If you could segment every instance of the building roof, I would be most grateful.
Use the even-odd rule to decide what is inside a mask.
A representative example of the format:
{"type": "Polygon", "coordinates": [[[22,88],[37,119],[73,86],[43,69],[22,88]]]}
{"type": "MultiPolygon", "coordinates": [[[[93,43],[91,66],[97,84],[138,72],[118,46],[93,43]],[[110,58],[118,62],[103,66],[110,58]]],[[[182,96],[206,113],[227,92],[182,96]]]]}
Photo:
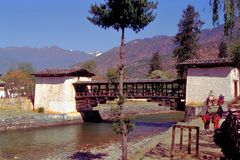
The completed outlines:
{"type": "Polygon", "coordinates": [[[209,67],[224,66],[233,66],[233,62],[232,58],[217,58],[213,59],[197,59],[187,60],[179,64],[181,65],[185,65],[189,67],[209,67]]]}
{"type": "MultiPolygon", "coordinates": [[[[186,80],[182,79],[175,79],[171,80],[159,79],[149,79],[135,80],[127,79],[129,80],[124,80],[123,84],[124,83],[129,83],[127,84],[136,83],[150,83],[148,84],[160,82],[165,83],[182,82],[186,80]]],[[[93,84],[107,84],[110,82],[106,81],[79,81],[73,84],[90,84],[88,85],[93,84]]],[[[117,81],[116,83],[118,83],[117,81]]]]}
{"type": "Polygon", "coordinates": [[[33,75],[37,76],[38,77],[58,77],[69,76],[86,77],[91,77],[96,75],[90,72],[85,69],[77,68],[70,68],[68,69],[45,69],[34,73],[33,75]]]}

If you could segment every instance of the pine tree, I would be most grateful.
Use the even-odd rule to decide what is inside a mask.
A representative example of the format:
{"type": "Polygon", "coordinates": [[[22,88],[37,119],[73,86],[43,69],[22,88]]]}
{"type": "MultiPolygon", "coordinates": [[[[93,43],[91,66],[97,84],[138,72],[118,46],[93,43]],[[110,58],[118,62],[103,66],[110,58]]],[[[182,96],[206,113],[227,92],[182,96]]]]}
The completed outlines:
{"type": "Polygon", "coordinates": [[[233,53],[233,63],[234,67],[239,68],[240,66],[240,46],[238,46],[233,50],[232,55],[233,53]]]}
{"type": "Polygon", "coordinates": [[[199,18],[199,13],[195,11],[194,7],[190,5],[188,5],[187,9],[183,11],[182,19],[180,21],[178,25],[179,29],[178,33],[176,34],[174,42],[178,46],[174,49],[173,54],[174,58],[176,58],[177,62],[176,67],[178,72],[178,76],[181,78],[185,78],[185,67],[178,64],[186,60],[190,59],[197,58],[197,51],[199,47],[198,40],[199,39],[199,35],[201,32],[201,27],[203,23],[199,18]]]}
{"type": "Polygon", "coordinates": [[[231,36],[232,34],[233,29],[236,24],[235,23],[236,17],[240,17],[240,0],[210,0],[210,4],[212,5],[212,20],[214,25],[218,25],[219,23],[219,14],[221,11],[221,9],[223,9],[224,17],[224,35],[227,36],[231,36]]]}
{"type": "Polygon", "coordinates": [[[120,109],[119,120],[122,128],[120,133],[122,136],[122,159],[125,160],[127,159],[127,140],[128,128],[127,123],[129,118],[124,119],[125,117],[123,110],[124,105],[123,84],[123,73],[125,62],[125,42],[124,44],[125,29],[129,28],[137,33],[155,19],[155,15],[153,15],[153,11],[157,5],[155,2],[146,0],[107,0],[105,4],[98,4],[100,5],[95,4],[91,6],[90,11],[92,17],[88,17],[88,20],[94,24],[101,27],[105,29],[112,28],[118,31],[120,30],[122,34],[121,39],[121,44],[119,56],[120,56],[119,73],[119,99],[118,104],[120,109]]]}
{"type": "Polygon", "coordinates": [[[219,47],[219,51],[218,58],[224,58],[228,57],[227,49],[227,45],[226,41],[221,41],[219,47]]]}
{"type": "Polygon", "coordinates": [[[161,62],[161,58],[158,52],[157,52],[155,53],[154,53],[150,61],[150,65],[149,74],[150,74],[155,70],[162,70],[161,62]]]}

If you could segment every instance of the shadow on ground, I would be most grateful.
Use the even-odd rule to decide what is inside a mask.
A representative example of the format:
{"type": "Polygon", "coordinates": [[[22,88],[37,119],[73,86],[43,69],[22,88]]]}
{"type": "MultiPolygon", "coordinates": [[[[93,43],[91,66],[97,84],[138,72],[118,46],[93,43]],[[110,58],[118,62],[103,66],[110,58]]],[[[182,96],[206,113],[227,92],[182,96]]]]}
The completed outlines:
{"type": "Polygon", "coordinates": [[[68,159],[75,160],[89,160],[100,159],[104,159],[105,155],[106,156],[108,155],[104,153],[96,153],[96,154],[89,152],[75,152],[72,156],[68,157],[68,159]]]}

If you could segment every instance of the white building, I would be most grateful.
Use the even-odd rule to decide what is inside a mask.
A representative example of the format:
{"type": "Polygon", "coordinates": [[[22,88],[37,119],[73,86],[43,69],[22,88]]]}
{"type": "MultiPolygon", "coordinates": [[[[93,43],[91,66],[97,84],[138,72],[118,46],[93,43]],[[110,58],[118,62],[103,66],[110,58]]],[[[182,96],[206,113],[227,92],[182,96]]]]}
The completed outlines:
{"type": "Polygon", "coordinates": [[[87,71],[88,70],[82,69],[46,69],[48,70],[43,70],[35,73],[36,78],[35,95],[34,103],[34,107],[37,108],[43,107],[45,111],[52,112],[64,113],[77,112],[76,107],[75,94],[75,90],[73,84],[74,83],[80,81],[91,81],[91,77],[95,75],[94,74],[87,71]]]}
{"type": "Polygon", "coordinates": [[[233,67],[232,59],[228,58],[221,58],[215,59],[199,60],[201,59],[193,60],[189,60],[182,63],[182,64],[187,66],[187,73],[186,96],[186,105],[204,103],[209,95],[210,91],[212,91],[216,99],[221,93],[225,97],[225,101],[229,101],[238,96],[239,94],[239,73],[238,69],[233,67]]]}
{"type": "Polygon", "coordinates": [[[6,95],[5,86],[5,82],[4,82],[0,80],[0,98],[4,98],[6,95]]]}

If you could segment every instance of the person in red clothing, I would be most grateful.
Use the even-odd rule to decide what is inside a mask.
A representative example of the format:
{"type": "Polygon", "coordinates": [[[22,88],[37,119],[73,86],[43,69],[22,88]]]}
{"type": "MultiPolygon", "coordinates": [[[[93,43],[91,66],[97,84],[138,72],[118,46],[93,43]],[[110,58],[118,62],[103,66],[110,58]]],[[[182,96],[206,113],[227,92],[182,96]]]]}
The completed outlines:
{"type": "Polygon", "coordinates": [[[224,96],[221,94],[220,93],[218,100],[217,99],[217,104],[218,106],[222,106],[224,103],[224,96]]]}
{"type": "Polygon", "coordinates": [[[218,129],[219,127],[220,116],[216,113],[216,115],[215,113],[212,119],[212,122],[214,126],[214,130],[218,129]]]}
{"type": "Polygon", "coordinates": [[[205,115],[202,116],[202,119],[204,124],[205,134],[209,133],[208,132],[208,131],[210,124],[210,120],[211,120],[208,110],[205,115]]]}

